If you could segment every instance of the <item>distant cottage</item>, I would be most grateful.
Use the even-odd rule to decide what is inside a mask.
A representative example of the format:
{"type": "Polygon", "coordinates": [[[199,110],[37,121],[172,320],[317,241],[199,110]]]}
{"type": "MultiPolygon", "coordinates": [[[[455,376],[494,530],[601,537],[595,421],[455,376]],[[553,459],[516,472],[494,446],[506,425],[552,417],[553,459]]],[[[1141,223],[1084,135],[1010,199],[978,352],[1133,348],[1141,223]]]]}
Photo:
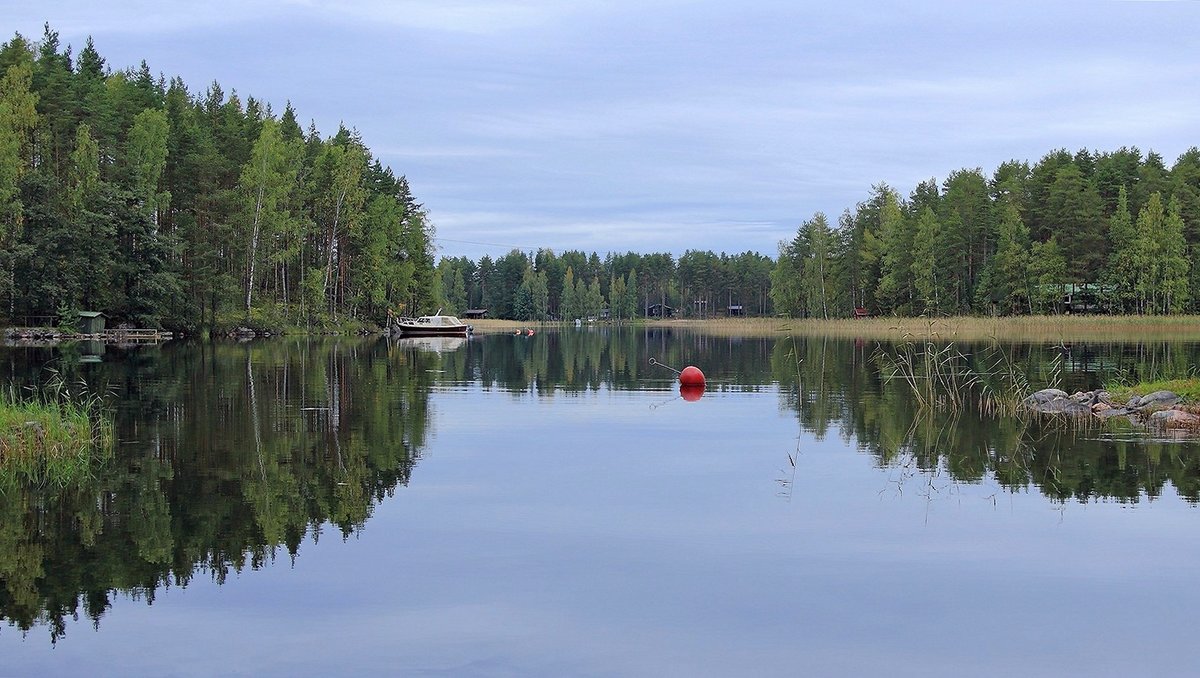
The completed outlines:
{"type": "Polygon", "coordinates": [[[78,323],[79,331],[84,334],[98,334],[104,332],[106,328],[106,321],[108,317],[105,313],[96,311],[79,311],[78,316],[79,321],[78,323]]]}

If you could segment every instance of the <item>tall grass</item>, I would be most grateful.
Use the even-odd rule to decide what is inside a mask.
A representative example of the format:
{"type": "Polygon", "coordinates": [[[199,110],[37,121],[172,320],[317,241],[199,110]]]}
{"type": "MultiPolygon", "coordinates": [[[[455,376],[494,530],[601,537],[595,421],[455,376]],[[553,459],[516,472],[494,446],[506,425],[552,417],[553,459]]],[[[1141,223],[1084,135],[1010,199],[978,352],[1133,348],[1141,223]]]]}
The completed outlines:
{"type": "Polygon", "coordinates": [[[907,385],[920,409],[941,409],[958,413],[971,407],[985,413],[1010,416],[1023,411],[1022,401],[1030,391],[1028,380],[995,337],[975,360],[961,350],[954,340],[942,338],[932,319],[917,333],[908,332],[901,337],[902,341],[894,344],[882,343],[876,349],[875,356],[886,381],[899,381],[907,385]],[[982,366],[975,369],[971,363],[982,366]]]}
{"type": "Polygon", "coordinates": [[[789,333],[805,336],[823,336],[891,340],[901,340],[907,336],[948,339],[952,337],[962,341],[982,341],[990,339],[1007,342],[1054,343],[1068,341],[1116,342],[1146,340],[1200,339],[1200,316],[1132,316],[1055,315],[1051,316],[979,317],[876,317],[860,319],[723,318],[701,320],[640,320],[647,326],[683,327],[706,333],[734,336],[776,336],[789,333]]]}
{"type": "Polygon", "coordinates": [[[104,413],[101,396],[88,392],[85,383],[68,384],[54,371],[46,386],[22,396],[12,387],[0,391],[0,488],[17,483],[53,484],[66,485],[91,473],[99,463],[112,454],[114,428],[111,418],[104,413]]]}

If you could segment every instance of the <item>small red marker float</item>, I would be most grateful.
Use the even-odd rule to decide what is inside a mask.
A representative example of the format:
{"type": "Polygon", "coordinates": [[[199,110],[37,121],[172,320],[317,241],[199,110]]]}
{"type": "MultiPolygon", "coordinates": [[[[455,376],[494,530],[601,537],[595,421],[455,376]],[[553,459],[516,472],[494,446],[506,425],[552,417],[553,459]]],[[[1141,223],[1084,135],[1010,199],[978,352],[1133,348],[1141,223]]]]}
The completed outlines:
{"type": "Polygon", "coordinates": [[[703,372],[698,368],[694,366],[687,366],[680,372],[679,377],[681,385],[686,386],[698,386],[703,387],[706,382],[703,372]]]}
{"type": "Polygon", "coordinates": [[[655,358],[651,357],[649,361],[651,365],[661,366],[676,372],[679,376],[680,386],[701,387],[702,390],[706,383],[705,377],[703,373],[699,368],[690,365],[680,371],[657,361],[655,358]]]}

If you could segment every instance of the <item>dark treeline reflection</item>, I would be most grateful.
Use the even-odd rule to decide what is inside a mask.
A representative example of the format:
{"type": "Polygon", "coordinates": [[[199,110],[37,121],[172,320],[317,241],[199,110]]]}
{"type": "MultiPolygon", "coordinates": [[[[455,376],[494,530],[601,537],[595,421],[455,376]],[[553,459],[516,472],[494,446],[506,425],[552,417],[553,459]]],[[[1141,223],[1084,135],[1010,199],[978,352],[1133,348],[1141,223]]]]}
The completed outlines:
{"type": "MultiPolygon", "coordinates": [[[[53,360],[51,367],[95,384],[106,383],[115,402],[118,446],[113,460],[88,481],[68,487],[7,487],[0,497],[0,617],[24,631],[39,623],[49,625],[52,640],[64,633],[67,621],[82,614],[97,624],[117,590],[152,602],[159,588],[186,584],[200,572],[221,583],[231,571],[259,567],[283,554],[295,558],[304,537],[318,538],[329,525],[345,536],[364,526],[374,504],[408,481],[429,427],[428,397],[437,356],[414,351],[389,354],[381,341],[311,343],[283,340],[245,344],[177,344],[108,357],[102,364],[81,364],[69,351],[53,360]]],[[[7,353],[9,373],[19,383],[38,379],[48,352],[14,349],[7,353]]]]}
{"type": "MultiPolygon", "coordinates": [[[[772,355],[772,369],[787,407],[797,412],[801,425],[821,437],[835,429],[848,442],[873,455],[881,466],[903,467],[928,474],[946,472],[956,482],[979,482],[991,477],[1010,492],[1035,487],[1046,497],[1058,501],[1108,498],[1131,502],[1159,496],[1168,480],[1191,504],[1200,501],[1200,446],[1189,440],[1157,440],[1120,419],[1104,425],[1044,417],[989,415],[972,406],[960,411],[921,409],[906,382],[885,379],[882,351],[896,348],[863,341],[823,339],[777,340],[772,355]]],[[[1052,386],[1071,390],[1097,388],[1109,379],[1184,372],[1197,358],[1196,346],[1125,344],[1100,346],[977,345],[965,347],[956,367],[980,374],[994,391],[1002,391],[1016,381],[1035,389],[1052,386]]]]}
{"type": "MultiPolygon", "coordinates": [[[[867,340],[788,337],[773,338],[717,337],[673,331],[612,328],[544,333],[533,336],[490,336],[476,338],[442,357],[447,380],[522,393],[578,392],[607,386],[614,389],[660,389],[671,372],[648,364],[650,357],[677,368],[691,363],[702,367],[709,377],[709,390],[753,391],[777,385],[785,407],[795,412],[802,427],[822,438],[834,431],[888,467],[902,467],[929,474],[945,472],[956,482],[979,482],[991,478],[1011,492],[1034,487],[1053,501],[1107,499],[1133,502],[1159,496],[1168,480],[1190,502],[1200,501],[1200,446],[1188,441],[1155,440],[1120,420],[1102,426],[1085,426],[1059,419],[990,416],[970,407],[958,413],[922,410],[903,381],[885,379],[882,352],[896,347],[867,340]]],[[[1070,391],[1095,388],[1112,379],[1137,380],[1157,375],[1185,374],[1200,356],[1200,347],[1173,343],[1130,343],[1126,344],[962,345],[957,367],[981,375],[993,393],[1011,392],[1015,384],[1032,390],[1054,385],[1070,391]]]]}
{"type": "MultiPolygon", "coordinates": [[[[650,357],[677,368],[691,363],[702,367],[709,377],[709,390],[752,391],[778,385],[784,406],[796,413],[802,427],[822,437],[834,431],[888,467],[902,467],[929,474],[945,472],[956,482],[979,482],[991,478],[1011,492],[1034,487],[1053,501],[1111,498],[1131,502],[1159,496],[1168,480],[1190,502],[1200,501],[1200,447],[1189,441],[1156,440],[1120,421],[1085,427],[1059,419],[990,416],[970,407],[960,413],[921,410],[905,382],[885,379],[882,352],[896,347],[867,340],[788,337],[774,338],[716,337],[673,331],[610,328],[521,336],[481,336],[442,356],[447,380],[522,393],[581,392],[607,386],[614,389],[662,389],[671,372],[648,364],[650,357]]],[[[1197,346],[1167,343],[1132,344],[962,345],[957,368],[981,375],[993,393],[1011,392],[1015,384],[1032,390],[1054,385],[1070,391],[1095,388],[1112,379],[1137,380],[1158,375],[1185,374],[1200,356],[1197,346]]]]}
{"type": "MultiPolygon", "coordinates": [[[[44,623],[56,639],[81,615],[97,623],[119,592],[150,601],[164,587],[185,585],[199,574],[222,582],[230,573],[297,556],[303,541],[331,530],[346,536],[363,527],[376,504],[410,479],[431,425],[430,398],[436,389],[480,389],[473,397],[544,398],[598,391],[674,390],[672,372],[649,364],[650,357],[677,368],[694,363],[709,375],[709,398],[751,392],[779,393],[779,404],[816,436],[837,435],[885,467],[963,482],[994,482],[1013,492],[1034,488],[1053,501],[1111,499],[1131,502],[1159,496],[1168,482],[1191,503],[1200,500],[1200,449],[1191,442],[1158,442],[1129,430],[1070,427],[1059,421],[920,411],[905,383],[883,379],[881,347],[870,340],[716,337],[658,329],[592,328],[523,336],[495,335],[462,340],[270,340],[239,344],[176,343],[127,351],[110,349],[100,363],[83,355],[84,347],[4,350],[3,368],[9,381],[22,385],[44,380],[50,370],[111,390],[119,442],[112,460],[87,481],[67,487],[0,486],[0,616],[23,631],[44,623]]],[[[1095,387],[1107,379],[1185,372],[1197,357],[1197,346],[1172,344],[967,346],[960,367],[986,373],[1000,388],[1003,375],[1017,374],[1033,388],[1057,384],[1069,390],[1095,387]]],[[[751,434],[755,422],[730,422],[751,434]]],[[[547,440],[555,436],[553,420],[546,423],[547,440]]]]}
{"type": "MultiPolygon", "coordinates": [[[[597,390],[603,386],[616,390],[664,389],[676,376],[669,369],[649,364],[650,358],[679,370],[688,364],[702,366],[709,378],[709,390],[731,387],[741,390],[757,390],[771,385],[770,358],[774,340],[715,337],[666,329],[635,329],[619,327],[600,327],[577,331],[545,332],[533,336],[493,335],[476,337],[462,344],[462,349],[445,353],[443,367],[447,380],[480,383],[484,388],[511,391],[517,394],[530,391],[543,395],[559,392],[574,393],[597,390]]],[[[399,340],[395,347],[419,346],[422,340],[399,340]]]]}

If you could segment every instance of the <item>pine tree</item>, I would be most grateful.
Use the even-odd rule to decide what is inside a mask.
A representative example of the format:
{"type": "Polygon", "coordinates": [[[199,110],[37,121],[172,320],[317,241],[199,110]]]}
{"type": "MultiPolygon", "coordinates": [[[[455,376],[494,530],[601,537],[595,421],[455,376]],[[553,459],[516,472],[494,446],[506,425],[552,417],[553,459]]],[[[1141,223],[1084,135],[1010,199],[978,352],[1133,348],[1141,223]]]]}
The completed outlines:
{"type": "Polygon", "coordinates": [[[807,309],[810,315],[830,318],[829,303],[829,283],[832,270],[831,264],[832,236],[824,213],[818,213],[802,227],[808,244],[808,256],[803,266],[802,283],[804,295],[808,302],[807,309]]]}
{"type": "Polygon", "coordinates": [[[1184,233],[1184,225],[1178,200],[1172,198],[1168,206],[1166,217],[1163,223],[1161,250],[1162,256],[1160,289],[1161,311],[1165,313],[1179,313],[1185,308],[1188,300],[1188,275],[1190,263],[1187,257],[1187,249],[1184,233]]]}
{"type": "Polygon", "coordinates": [[[624,307],[625,289],[625,278],[614,274],[611,278],[609,287],[610,291],[610,316],[613,320],[618,321],[627,318],[624,307]]]}
{"type": "Polygon", "coordinates": [[[1130,214],[1126,189],[1122,185],[1118,190],[1116,208],[1109,220],[1109,239],[1111,247],[1104,278],[1108,299],[1115,309],[1124,311],[1134,303],[1136,298],[1136,285],[1139,275],[1138,259],[1139,255],[1139,239],[1130,214]]]}
{"type": "Polygon", "coordinates": [[[996,252],[987,269],[987,286],[979,287],[987,296],[987,301],[996,303],[1005,315],[1031,311],[1029,275],[1029,231],[1020,218],[1020,214],[1015,204],[1008,203],[998,226],[996,252]]]}
{"type": "Polygon", "coordinates": [[[573,267],[568,267],[564,276],[560,296],[560,319],[564,321],[570,321],[580,317],[579,303],[577,299],[575,276],[573,267]]]}
{"type": "Polygon", "coordinates": [[[880,221],[879,233],[882,244],[882,256],[881,277],[876,293],[881,311],[901,315],[908,315],[913,294],[913,264],[912,243],[915,237],[913,223],[904,217],[898,198],[893,191],[888,190],[884,195],[879,217],[880,221]]]}
{"type": "Polygon", "coordinates": [[[1032,295],[1034,307],[1041,312],[1058,312],[1065,284],[1068,280],[1068,269],[1066,259],[1054,236],[1044,243],[1034,243],[1031,248],[1030,277],[1035,281],[1032,295]]]}
{"type": "Polygon", "coordinates": [[[1162,310],[1159,301],[1161,296],[1165,259],[1166,233],[1166,217],[1160,194],[1153,193],[1139,212],[1137,221],[1136,268],[1138,274],[1135,282],[1139,311],[1145,313],[1154,313],[1162,310]]]}
{"type": "Polygon", "coordinates": [[[913,250],[912,268],[913,272],[913,283],[918,304],[915,310],[919,310],[923,314],[937,315],[952,307],[951,293],[944,263],[947,253],[943,246],[943,238],[941,224],[931,208],[926,207],[919,216],[916,225],[916,231],[912,246],[913,250]]]}

